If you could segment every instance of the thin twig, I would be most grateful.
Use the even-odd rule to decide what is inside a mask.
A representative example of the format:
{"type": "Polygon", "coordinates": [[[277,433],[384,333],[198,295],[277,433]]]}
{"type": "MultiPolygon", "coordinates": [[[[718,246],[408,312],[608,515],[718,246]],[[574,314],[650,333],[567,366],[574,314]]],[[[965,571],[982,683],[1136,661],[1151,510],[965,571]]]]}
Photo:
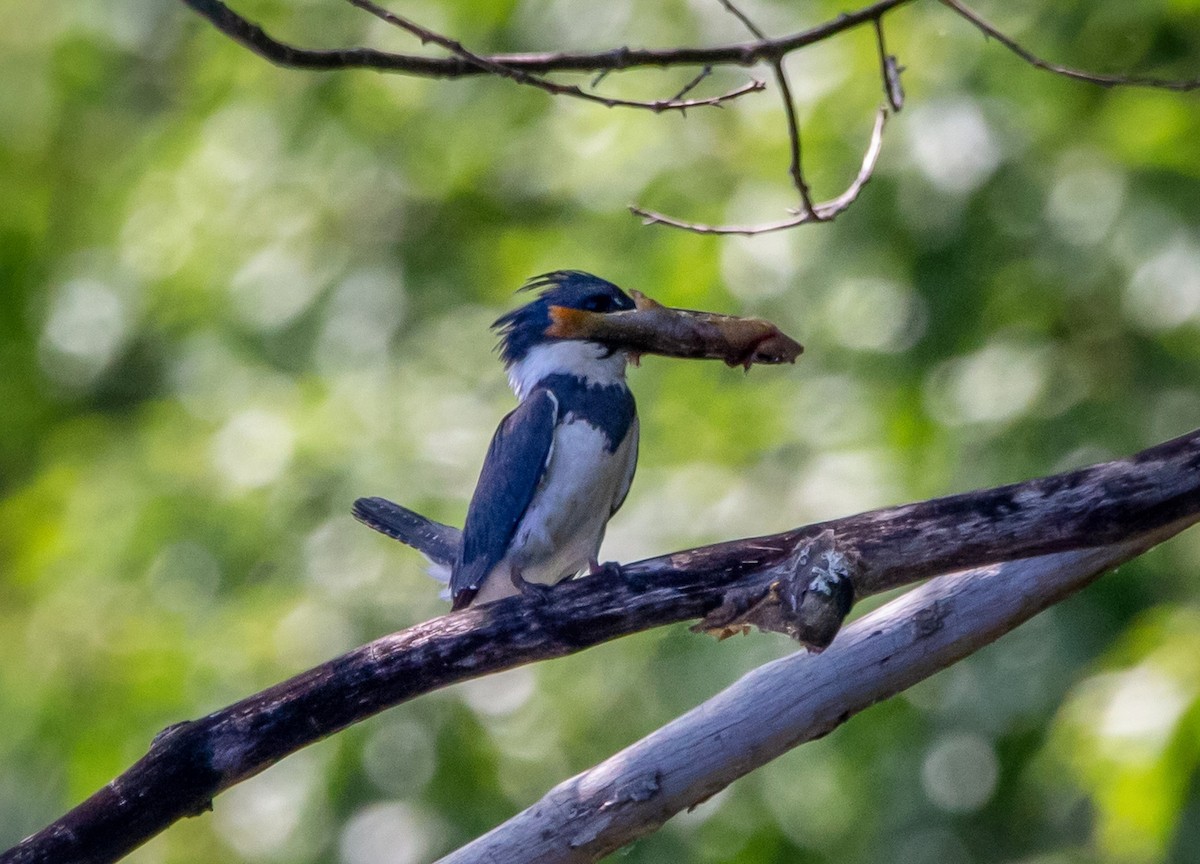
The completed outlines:
{"type": "Polygon", "coordinates": [[[860,169],[854,180],[841,195],[831,200],[813,205],[812,213],[799,212],[790,219],[756,225],[711,225],[683,220],[630,204],[629,211],[642,218],[645,225],[659,224],[707,235],[731,235],[752,236],[792,228],[815,221],[830,221],[850,206],[873,175],[881,150],[884,131],[889,112],[886,106],[881,106],[877,113],[869,144],[864,154],[860,169]]]}
{"type": "Polygon", "coordinates": [[[718,0],[721,4],[728,12],[739,20],[752,35],[761,40],[766,41],[768,38],[763,31],[758,28],[747,15],[740,10],[731,0],[718,0]]]}
{"type": "MultiPolygon", "coordinates": [[[[779,91],[787,124],[790,156],[789,174],[801,200],[801,206],[799,213],[816,221],[820,219],[813,207],[810,190],[803,173],[802,165],[800,128],[792,93],[783,64],[783,57],[773,58],[771,66],[779,91]]],[[[719,0],[722,6],[742,23],[752,35],[761,40],[769,38],[732,0],[719,0]]]]}
{"type": "Polygon", "coordinates": [[[701,99],[682,100],[678,98],[650,101],[629,100],[603,96],[572,85],[565,85],[475,53],[464,47],[461,42],[431,30],[405,17],[378,5],[371,0],[347,0],[353,5],[413,35],[424,44],[433,43],[485,71],[520,84],[531,86],[554,95],[561,95],[601,104],[607,107],[633,107],[659,112],[676,110],[683,111],[692,107],[716,106],[749,93],[764,89],[765,84],[756,80],[720,95],[701,99]]]}
{"type": "Polygon", "coordinates": [[[801,207],[798,214],[808,221],[823,221],[823,217],[813,204],[809,187],[803,173],[802,164],[800,127],[790,86],[783,65],[783,60],[779,59],[772,64],[775,77],[780,93],[787,124],[790,154],[789,173],[801,200],[801,207]]]}
{"type": "Polygon", "coordinates": [[[940,0],[943,4],[988,36],[995,40],[1029,64],[1039,69],[1070,78],[1106,87],[1125,86],[1154,88],[1185,92],[1200,89],[1200,78],[1186,79],[1169,79],[1151,76],[1113,75],[1094,73],[1050,62],[1036,55],[1002,32],[977,13],[957,0],[940,0]]]}
{"type": "Polygon", "coordinates": [[[700,84],[711,75],[714,67],[706,65],[670,99],[676,101],[680,100],[700,84]]]}
{"type": "Polygon", "coordinates": [[[874,22],[877,50],[880,63],[880,70],[884,94],[892,111],[897,112],[902,110],[904,99],[904,93],[900,77],[903,67],[899,66],[897,58],[887,52],[886,43],[882,18],[877,18],[874,22]]]}

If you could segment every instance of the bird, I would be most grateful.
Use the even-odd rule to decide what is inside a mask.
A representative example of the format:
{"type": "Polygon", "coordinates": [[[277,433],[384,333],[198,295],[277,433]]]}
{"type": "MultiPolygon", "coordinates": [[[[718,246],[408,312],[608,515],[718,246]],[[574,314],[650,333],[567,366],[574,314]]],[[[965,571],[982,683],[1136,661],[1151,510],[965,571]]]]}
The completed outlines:
{"type": "Polygon", "coordinates": [[[598,554],[610,518],[620,509],[631,487],[638,459],[639,425],[634,397],[626,382],[628,352],[592,341],[556,338],[545,334],[551,325],[551,306],[604,314],[635,309],[632,297],[610,282],[579,270],[558,270],[533,278],[518,290],[537,293],[533,300],[500,317],[491,325],[500,337],[498,349],[518,404],[500,423],[493,436],[468,509],[459,553],[451,567],[449,587],[454,611],[519,594],[544,595],[548,586],[585,572],[595,574],[617,566],[599,563],[598,554]]]}

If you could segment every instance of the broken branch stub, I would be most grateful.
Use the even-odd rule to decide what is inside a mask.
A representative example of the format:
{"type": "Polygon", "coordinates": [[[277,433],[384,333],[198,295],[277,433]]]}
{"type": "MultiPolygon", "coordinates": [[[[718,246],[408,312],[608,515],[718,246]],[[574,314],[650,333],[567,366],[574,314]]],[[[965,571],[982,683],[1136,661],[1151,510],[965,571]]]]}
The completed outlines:
{"type": "Polygon", "coordinates": [[[837,548],[835,532],[829,529],[801,545],[778,568],[778,577],[763,585],[735,588],[726,593],[721,604],[691,629],[697,632],[705,632],[722,639],[741,633],[747,633],[752,624],[762,631],[782,633],[800,642],[812,651],[820,652],[831,644],[853,604],[854,596],[853,578],[858,566],[855,555],[837,548]]]}

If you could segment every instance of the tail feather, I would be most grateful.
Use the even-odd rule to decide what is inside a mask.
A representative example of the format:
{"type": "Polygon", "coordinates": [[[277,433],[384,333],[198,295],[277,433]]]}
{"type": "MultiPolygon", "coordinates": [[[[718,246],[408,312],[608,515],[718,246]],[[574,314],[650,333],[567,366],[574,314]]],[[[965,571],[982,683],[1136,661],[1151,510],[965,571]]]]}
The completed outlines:
{"type": "Polygon", "coordinates": [[[430,562],[429,574],[438,581],[448,585],[452,567],[459,555],[462,543],[462,532],[458,529],[430,519],[381,497],[358,498],[353,504],[352,513],[357,520],[375,530],[414,548],[430,562]]]}

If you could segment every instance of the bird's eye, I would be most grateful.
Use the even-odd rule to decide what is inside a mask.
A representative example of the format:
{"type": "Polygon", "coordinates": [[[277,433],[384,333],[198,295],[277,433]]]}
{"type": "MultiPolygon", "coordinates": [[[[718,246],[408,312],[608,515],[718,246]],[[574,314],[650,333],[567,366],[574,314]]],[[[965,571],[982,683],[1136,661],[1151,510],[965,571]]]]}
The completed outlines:
{"type": "Polygon", "coordinates": [[[613,301],[608,295],[598,294],[587,298],[582,305],[585,310],[596,312],[609,312],[613,307],[613,301]]]}

